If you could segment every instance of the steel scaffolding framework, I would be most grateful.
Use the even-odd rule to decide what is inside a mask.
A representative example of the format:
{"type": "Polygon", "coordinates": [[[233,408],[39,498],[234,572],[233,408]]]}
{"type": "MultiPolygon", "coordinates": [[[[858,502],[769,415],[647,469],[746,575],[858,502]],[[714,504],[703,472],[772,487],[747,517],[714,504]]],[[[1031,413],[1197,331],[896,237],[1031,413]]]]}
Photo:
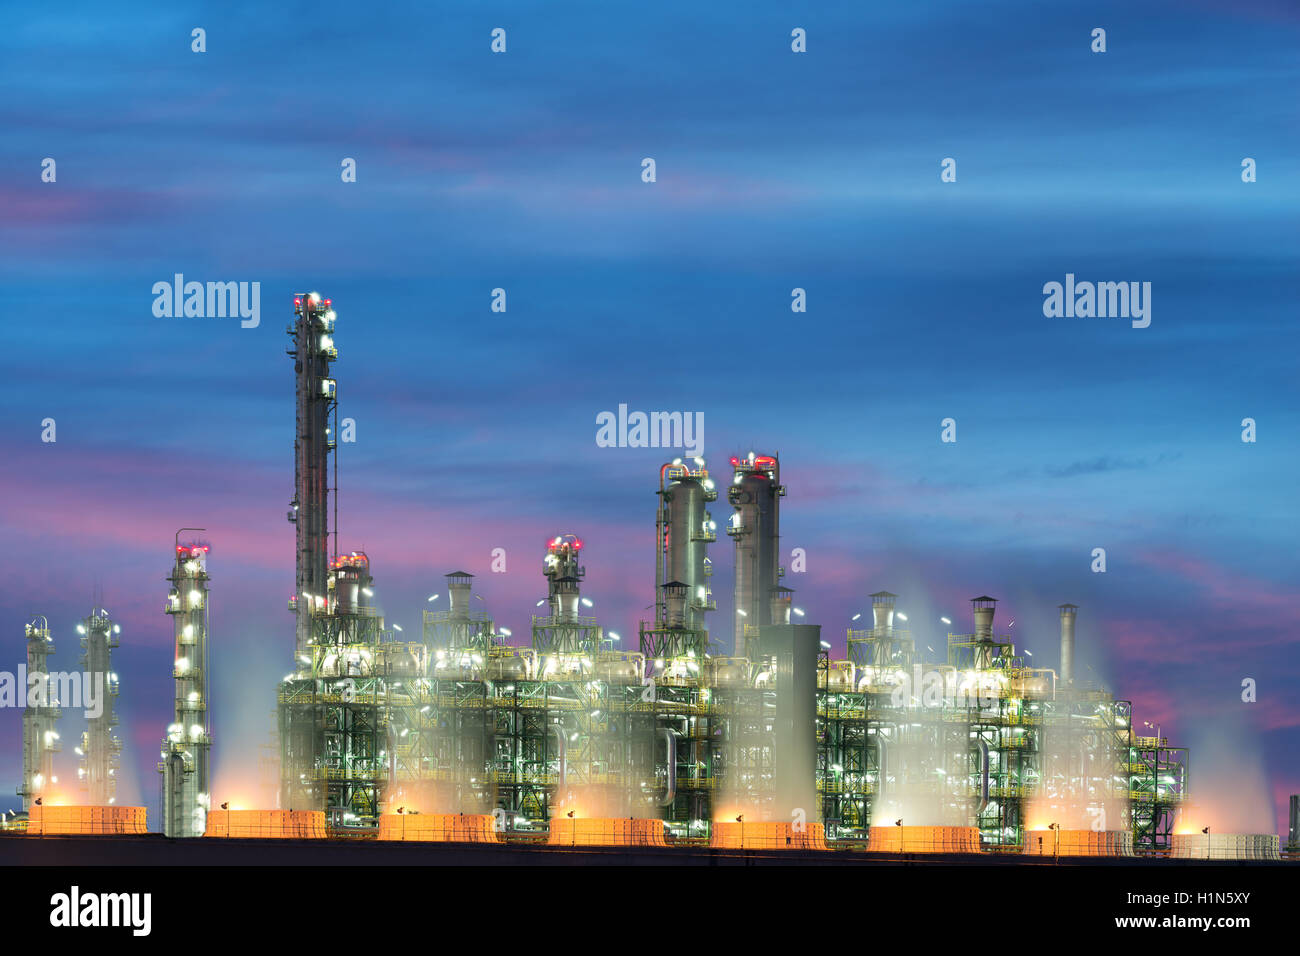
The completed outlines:
{"type": "MultiPolygon", "coordinates": [[[[1186,798],[1189,772],[1189,752],[1187,748],[1169,746],[1167,739],[1162,737],[1143,737],[1130,735],[1127,750],[1128,761],[1124,767],[1131,807],[1135,849],[1150,852],[1166,852],[1171,849],[1173,832],[1179,807],[1186,798]]],[[[1129,701],[1118,701],[1127,708],[1132,709],[1129,701]]]]}

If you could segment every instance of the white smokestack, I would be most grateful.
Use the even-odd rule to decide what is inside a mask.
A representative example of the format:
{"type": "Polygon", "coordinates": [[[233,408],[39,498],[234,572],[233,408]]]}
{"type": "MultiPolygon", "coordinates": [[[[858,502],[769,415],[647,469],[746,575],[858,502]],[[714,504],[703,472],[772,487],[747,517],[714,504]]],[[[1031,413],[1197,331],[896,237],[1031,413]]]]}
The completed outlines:
{"type": "Polygon", "coordinates": [[[1060,677],[1062,684],[1068,685],[1072,683],[1073,658],[1075,635],[1075,621],[1078,608],[1072,604],[1059,605],[1060,613],[1060,677]]]}

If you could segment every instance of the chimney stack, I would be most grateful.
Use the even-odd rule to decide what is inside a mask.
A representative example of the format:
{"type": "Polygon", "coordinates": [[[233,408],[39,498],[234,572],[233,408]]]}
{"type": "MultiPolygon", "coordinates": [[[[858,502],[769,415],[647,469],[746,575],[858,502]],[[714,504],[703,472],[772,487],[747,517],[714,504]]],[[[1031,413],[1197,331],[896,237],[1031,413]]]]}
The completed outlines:
{"type": "Polygon", "coordinates": [[[779,586],[771,589],[770,598],[770,611],[772,625],[787,625],[791,622],[792,589],[779,586]]]}
{"type": "Polygon", "coordinates": [[[1078,606],[1066,603],[1059,606],[1060,614],[1060,680],[1063,685],[1072,685],[1073,659],[1075,636],[1075,623],[1078,606]]]}
{"type": "Polygon", "coordinates": [[[980,641],[991,641],[993,636],[993,622],[997,600],[986,595],[972,599],[972,609],[975,621],[975,638],[980,641]]]}
{"type": "Polygon", "coordinates": [[[684,628],[686,624],[686,606],[688,586],[683,583],[675,580],[668,582],[663,586],[667,626],[671,628],[684,628]]]}
{"type": "Polygon", "coordinates": [[[470,620],[470,600],[473,575],[463,570],[446,574],[449,597],[449,616],[452,621],[464,622],[470,620]]]}
{"type": "Polygon", "coordinates": [[[580,594],[578,578],[571,576],[555,579],[552,596],[552,615],[556,621],[568,623],[577,623],[579,616],[579,608],[580,594]]]}
{"type": "Polygon", "coordinates": [[[895,602],[897,595],[886,591],[882,591],[871,595],[872,603],[873,626],[876,631],[883,634],[892,631],[893,626],[895,602]]]}

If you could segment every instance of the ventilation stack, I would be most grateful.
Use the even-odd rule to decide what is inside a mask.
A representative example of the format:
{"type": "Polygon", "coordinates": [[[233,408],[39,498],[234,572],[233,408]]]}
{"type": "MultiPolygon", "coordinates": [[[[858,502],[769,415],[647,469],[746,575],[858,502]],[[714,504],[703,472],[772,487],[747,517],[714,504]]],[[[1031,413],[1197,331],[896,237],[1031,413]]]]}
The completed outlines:
{"type": "Polygon", "coordinates": [[[864,673],[872,681],[880,679],[885,671],[910,668],[913,657],[913,643],[909,629],[895,627],[897,595],[886,590],[870,594],[871,601],[872,627],[862,629],[848,629],[848,649],[850,658],[854,664],[874,669],[864,673]]]}
{"type": "Polygon", "coordinates": [[[886,637],[893,631],[895,614],[895,606],[897,595],[886,591],[882,591],[871,594],[872,604],[873,627],[880,637],[886,637]]]}
{"type": "Polygon", "coordinates": [[[463,624],[468,623],[470,619],[470,604],[473,575],[468,572],[460,571],[447,574],[447,579],[451,620],[463,624]]]}
{"type": "Polygon", "coordinates": [[[112,732],[117,723],[115,703],[118,692],[117,676],[111,669],[111,650],[119,646],[120,625],[114,624],[105,609],[97,608],[77,626],[83,650],[81,662],[85,678],[90,684],[87,693],[96,695],[102,704],[99,715],[88,718],[87,729],[83,734],[79,772],[82,788],[87,791],[87,804],[91,806],[107,806],[116,801],[116,772],[120,764],[121,740],[112,732]]]}
{"type": "Polygon", "coordinates": [[[991,667],[994,655],[993,624],[996,609],[997,599],[985,595],[972,599],[972,611],[975,622],[975,635],[974,662],[976,669],[987,669],[991,667]]]}
{"type": "MultiPolygon", "coordinates": [[[[485,610],[474,610],[471,601],[474,574],[464,571],[456,571],[446,574],[448,604],[444,609],[424,612],[424,643],[430,654],[467,649],[485,651],[494,643],[495,625],[485,610]]],[[[436,594],[432,600],[442,597],[436,594]]]]}
{"type": "Polygon", "coordinates": [[[789,588],[779,586],[771,589],[769,600],[770,623],[774,625],[787,625],[791,623],[792,600],[793,590],[789,588]]]}
{"type": "Polygon", "coordinates": [[[44,616],[39,616],[26,626],[27,655],[26,660],[26,678],[17,682],[21,692],[26,691],[22,718],[24,767],[22,782],[16,793],[22,798],[22,810],[29,810],[34,800],[46,793],[58,780],[53,775],[53,754],[61,749],[56,724],[61,714],[57,700],[53,699],[47,664],[48,656],[55,651],[47,620],[44,616]]]}
{"type": "Polygon", "coordinates": [[[687,625],[687,604],[690,587],[681,581],[672,580],[664,584],[661,589],[662,600],[666,608],[662,625],[671,629],[685,629],[687,625]]]}
{"type": "Polygon", "coordinates": [[[161,755],[163,834],[171,838],[201,837],[205,834],[210,806],[210,757],[211,739],[208,706],[208,576],[206,572],[207,544],[180,544],[178,532],[166,612],[174,621],[174,715],[163,742],[161,755]]]}
{"type": "Polygon", "coordinates": [[[735,654],[739,657],[750,657],[750,637],[756,637],[761,627],[771,624],[771,596],[784,573],[779,563],[779,499],[786,494],[781,482],[778,456],[757,456],[752,452],[745,458],[731,457],[734,475],[727,499],[735,510],[727,530],[735,540],[735,569],[734,602],[736,612],[735,631],[735,654]]]}

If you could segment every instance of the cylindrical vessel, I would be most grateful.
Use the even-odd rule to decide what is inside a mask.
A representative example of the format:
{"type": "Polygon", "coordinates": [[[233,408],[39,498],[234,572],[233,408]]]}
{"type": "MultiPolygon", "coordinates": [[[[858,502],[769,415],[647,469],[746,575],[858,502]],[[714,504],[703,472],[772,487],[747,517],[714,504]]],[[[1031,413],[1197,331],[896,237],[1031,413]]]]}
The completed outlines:
{"type": "Polygon", "coordinates": [[[765,458],[770,464],[759,468],[756,461],[733,459],[738,477],[729,490],[728,498],[735,511],[729,532],[736,540],[735,580],[736,636],[736,654],[745,653],[745,627],[759,627],[772,623],[770,597],[772,588],[779,586],[779,497],[781,493],[775,459],[765,458]]]}
{"type": "Polygon", "coordinates": [[[470,616],[470,606],[471,576],[462,572],[455,572],[447,575],[449,594],[449,613],[451,621],[462,622],[467,621],[470,616]]]}
{"type": "Polygon", "coordinates": [[[553,596],[553,615],[558,622],[572,623],[577,622],[580,597],[578,582],[571,578],[562,578],[555,582],[553,596]]]}
{"type": "MultiPolygon", "coordinates": [[[[706,542],[704,532],[705,518],[705,493],[699,482],[690,478],[673,481],[664,492],[667,516],[666,536],[667,566],[665,570],[665,581],[684,583],[688,597],[694,596],[705,583],[706,542]]],[[[685,623],[681,625],[695,629],[703,626],[700,614],[688,601],[685,610],[685,623]]]]}
{"type": "Polygon", "coordinates": [[[770,623],[781,625],[790,624],[791,606],[791,599],[788,589],[774,588],[770,597],[770,623]]]}
{"type": "Polygon", "coordinates": [[[893,629],[894,617],[894,595],[873,595],[872,613],[873,617],[873,624],[876,631],[886,633],[893,629]]]}

